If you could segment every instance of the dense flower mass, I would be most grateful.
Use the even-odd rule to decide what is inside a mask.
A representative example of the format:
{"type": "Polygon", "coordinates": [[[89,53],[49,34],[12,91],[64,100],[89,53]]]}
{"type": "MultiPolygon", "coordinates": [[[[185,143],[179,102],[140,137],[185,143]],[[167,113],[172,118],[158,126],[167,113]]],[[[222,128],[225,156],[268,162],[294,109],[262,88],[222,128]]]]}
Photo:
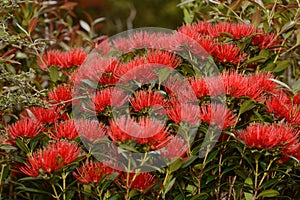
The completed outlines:
{"type": "Polygon", "coordinates": [[[53,66],[57,66],[61,68],[69,68],[75,66],[80,66],[85,60],[87,56],[87,52],[81,49],[74,49],[67,52],[64,52],[56,50],[49,51],[45,53],[42,57],[42,59],[39,63],[40,68],[44,70],[45,69],[48,67],[53,66]]]}
{"type": "Polygon", "coordinates": [[[72,88],[70,86],[64,85],[60,85],[52,91],[48,93],[49,98],[50,102],[50,103],[57,104],[61,103],[62,104],[71,105],[72,103],[72,88]]]}
{"type": "Polygon", "coordinates": [[[36,120],[42,124],[54,124],[60,117],[60,108],[58,107],[42,108],[44,107],[32,107],[30,108],[29,108],[22,113],[22,117],[35,119],[36,120]]]}
{"type": "Polygon", "coordinates": [[[29,118],[25,118],[25,119],[20,120],[13,124],[14,125],[9,125],[8,128],[9,133],[12,138],[22,137],[29,138],[33,137],[39,134],[41,130],[41,124],[35,120],[29,118]]]}
{"type": "Polygon", "coordinates": [[[56,140],[59,140],[65,138],[69,140],[72,140],[78,136],[78,133],[76,129],[75,122],[74,120],[70,120],[61,122],[55,124],[54,129],[49,135],[50,135],[50,137],[56,140]]]}
{"type": "Polygon", "coordinates": [[[111,166],[107,165],[112,163],[105,163],[93,161],[92,160],[90,161],[86,161],[84,165],[76,169],[77,170],[73,172],[73,176],[82,183],[85,184],[93,183],[93,184],[97,185],[103,177],[108,177],[113,173],[117,173],[119,174],[120,172],[110,167],[111,166]]]}
{"type": "Polygon", "coordinates": [[[293,128],[283,124],[274,124],[268,125],[256,124],[252,124],[245,129],[247,130],[243,130],[238,133],[238,137],[242,139],[245,143],[245,144],[251,148],[262,149],[267,149],[278,148],[282,151],[283,155],[296,155],[298,152],[300,147],[300,143],[298,139],[299,132],[294,129],[293,128]]]}
{"type": "Polygon", "coordinates": [[[162,143],[166,140],[169,134],[168,130],[166,130],[164,123],[158,120],[149,118],[142,118],[137,121],[133,119],[126,117],[122,117],[119,119],[110,121],[110,128],[109,135],[114,142],[130,140],[136,140],[140,144],[145,144],[149,145],[151,149],[155,149],[162,143]]]}
{"type": "Polygon", "coordinates": [[[50,144],[49,144],[42,149],[39,150],[31,155],[29,155],[27,159],[27,163],[20,169],[23,173],[29,176],[35,177],[39,175],[40,173],[43,174],[49,174],[60,169],[65,165],[72,163],[74,160],[78,158],[81,149],[76,143],[72,143],[64,141],[62,142],[58,142],[50,144]]]}
{"type": "MultiPolygon", "coordinates": [[[[129,182],[127,187],[131,188],[132,189],[136,189],[142,191],[147,189],[154,185],[157,180],[157,179],[153,174],[149,173],[139,173],[141,174],[130,173],[129,176],[129,182]]],[[[121,177],[124,183],[124,185],[127,185],[127,178],[128,174],[127,173],[123,173],[122,177],[121,177]]]]}
{"type": "Polygon", "coordinates": [[[130,99],[130,102],[133,107],[134,111],[137,112],[143,110],[144,108],[148,108],[153,107],[155,110],[155,107],[159,108],[165,104],[165,101],[163,96],[161,93],[155,92],[151,90],[147,90],[149,91],[140,91],[135,94],[133,98],[130,99]]]}

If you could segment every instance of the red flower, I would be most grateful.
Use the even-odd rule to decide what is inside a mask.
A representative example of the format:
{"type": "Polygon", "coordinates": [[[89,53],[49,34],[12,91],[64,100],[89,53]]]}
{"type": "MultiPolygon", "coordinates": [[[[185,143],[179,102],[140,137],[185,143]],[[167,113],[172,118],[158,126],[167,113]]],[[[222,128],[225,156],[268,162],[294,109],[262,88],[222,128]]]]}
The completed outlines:
{"type": "Polygon", "coordinates": [[[54,129],[50,134],[50,137],[55,140],[59,140],[63,138],[65,138],[69,140],[72,140],[78,136],[78,133],[75,126],[75,121],[73,120],[67,120],[69,121],[65,121],[58,123],[55,124],[54,129]]]}
{"type": "Polygon", "coordinates": [[[156,66],[161,67],[159,66],[165,67],[176,68],[180,63],[180,61],[178,57],[173,53],[172,53],[165,51],[153,51],[149,53],[148,54],[146,58],[148,63],[153,64],[156,66]]]}
{"type": "Polygon", "coordinates": [[[199,123],[200,119],[200,110],[198,105],[197,104],[187,103],[181,103],[177,101],[175,100],[177,99],[172,98],[167,109],[167,113],[171,120],[178,124],[181,122],[187,122],[193,125],[197,125],[199,123]]]}
{"type": "Polygon", "coordinates": [[[164,148],[160,151],[162,151],[161,154],[162,156],[170,159],[179,158],[184,156],[188,150],[189,147],[187,141],[183,138],[181,136],[175,135],[177,136],[170,136],[169,140],[165,145],[164,143],[164,148]]]}
{"type": "Polygon", "coordinates": [[[214,38],[221,36],[227,36],[223,33],[229,33],[230,35],[231,29],[231,23],[225,22],[220,22],[217,24],[213,24],[210,26],[208,26],[208,31],[210,36],[214,38]]]}
{"type": "Polygon", "coordinates": [[[120,173],[120,172],[111,167],[106,164],[98,162],[95,162],[91,160],[92,161],[86,161],[84,165],[76,169],[77,170],[73,172],[73,176],[78,180],[84,184],[87,184],[92,183],[96,185],[100,182],[101,179],[104,175],[107,179],[112,173],[120,173]]]}
{"type": "Polygon", "coordinates": [[[26,110],[26,111],[22,113],[22,117],[25,118],[34,118],[42,124],[52,124],[56,122],[60,117],[60,108],[58,107],[43,108],[41,107],[32,107],[27,109],[26,110]]]}
{"type": "Polygon", "coordinates": [[[234,38],[235,39],[239,39],[245,37],[247,37],[255,33],[256,33],[257,30],[251,25],[243,23],[239,24],[231,24],[230,30],[229,32],[234,38]]]}
{"type": "Polygon", "coordinates": [[[296,155],[298,151],[300,146],[298,138],[299,132],[292,128],[283,124],[274,124],[268,125],[256,124],[252,124],[245,129],[247,130],[243,130],[238,133],[238,137],[242,139],[245,143],[245,144],[251,148],[264,149],[271,149],[277,147],[279,147],[283,155],[283,156],[292,155],[296,155]]]}
{"type": "Polygon", "coordinates": [[[201,98],[205,96],[208,96],[209,95],[209,91],[207,86],[206,81],[205,79],[198,79],[192,78],[190,79],[189,80],[189,81],[193,90],[194,91],[196,96],[198,97],[196,98],[201,98]]]}
{"type": "Polygon", "coordinates": [[[224,130],[230,126],[234,126],[236,124],[237,120],[236,116],[227,108],[220,104],[212,104],[210,105],[201,107],[201,111],[200,118],[202,122],[208,123],[211,125],[215,125],[219,128],[224,130]]]}
{"type": "Polygon", "coordinates": [[[23,173],[29,176],[36,177],[39,173],[46,174],[44,173],[49,173],[49,174],[60,169],[65,165],[72,163],[79,155],[80,151],[80,147],[77,146],[77,144],[64,141],[65,142],[58,142],[50,144],[34,153],[27,158],[27,163],[22,167],[20,169],[23,173]]]}
{"type": "Polygon", "coordinates": [[[40,68],[44,70],[47,67],[53,66],[57,66],[61,68],[67,68],[75,66],[80,66],[85,60],[87,56],[87,53],[84,51],[80,49],[74,49],[67,52],[62,52],[57,50],[51,51],[49,51],[42,56],[42,61],[38,61],[40,68]]]}
{"type": "Polygon", "coordinates": [[[80,119],[82,120],[76,120],[75,123],[77,124],[75,124],[77,131],[80,136],[85,138],[87,141],[92,143],[100,139],[106,138],[107,128],[103,123],[99,122],[96,120],[86,120],[80,119]]]}
{"type": "Polygon", "coordinates": [[[148,172],[144,172],[146,173],[134,174],[136,173],[130,173],[129,176],[129,181],[127,184],[127,178],[128,174],[124,173],[121,178],[122,178],[122,182],[126,185],[128,185],[124,187],[128,187],[131,189],[136,189],[140,191],[146,190],[147,189],[154,185],[157,180],[157,178],[152,174],[148,172]]]}
{"type": "Polygon", "coordinates": [[[293,103],[297,105],[300,105],[300,92],[296,94],[293,98],[293,103]]]}
{"type": "Polygon", "coordinates": [[[254,36],[251,41],[252,44],[257,45],[261,49],[269,49],[279,44],[279,40],[277,38],[276,34],[274,33],[267,34],[263,32],[265,31],[260,30],[259,32],[258,30],[259,35],[254,36]]]}
{"type": "Polygon", "coordinates": [[[20,137],[24,137],[29,138],[37,136],[40,133],[41,129],[41,124],[35,120],[33,120],[29,118],[25,118],[23,119],[18,121],[12,125],[9,125],[8,128],[10,135],[14,138],[20,137]]]}
{"type": "Polygon", "coordinates": [[[90,104],[91,108],[97,112],[102,112],[106,108],[109,106],[120,107],[126,103],[127,97],[124,93],[124,92],[116,88],[107,88],[97,92],[92,98],[90,104]]]}
{"type": "Polygon", "coordinates": [[[117,120],[110,120],[110,128],[109,135],[111,139],[115,142],[119,141],[123,142],[127,140],[136,140],[140,144],[148,144],[152,150],[157,148],[157,146],[164,142],[169,134],[165,128],[165,124],[158,120],[146,118],[140,118],[139,122],[130,118],[127,118],[123,116],[117,120]]]}
{"type": "Polygon", "coordinates": [[[51,103],[57,104],[60,103],[68,105],[71,105],[72,103],[72,88],[70,86],[64,85],[59,85],[55,90],[48,93],[49,98],[51,103]]]}
{"type": "Polygon", "coordinates": [[[223,63],[227,63],[236,64],[242,61],[243,61],[246,56],[246,54],[245,53],[241,53],[241,49],[236,46],[237,45],[231,44],[219,44],[216,49],[213,53],[213,57],[217,58],[219,62],[223,63]]]}
{"type": "Polygon", "coordinates": [[[158,108],[164,105],[165,103],[165,101],[163,96],[161,93],[155,92],[151,90],[147,90],[149,91],[139,91],[135,94],[133,98],[130,98],[130,102],[133,107],[135,112],[137,112],[143,110],[144,108],[155,107],[153,108],[158,108]]]}

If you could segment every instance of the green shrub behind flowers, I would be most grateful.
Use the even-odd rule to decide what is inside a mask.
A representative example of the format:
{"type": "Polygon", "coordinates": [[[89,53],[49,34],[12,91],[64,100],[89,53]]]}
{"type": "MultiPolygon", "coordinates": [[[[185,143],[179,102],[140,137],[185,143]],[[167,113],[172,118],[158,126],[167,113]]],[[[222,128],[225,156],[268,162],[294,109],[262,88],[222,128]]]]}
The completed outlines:
{"type": "MultiPolygon", "coordinates": [[[[281,199],[299,199],[299,170],[300,148],[299,135],[300,113],[298,107],[300,103],[299,94],[295,94],[278,76],[285,69],[275,70],[268,63],[278,64],[275,58],[282,49],[280,36],[246,24],[224,22],[210,23],[205,20],[179,27],[173,38],[145,32],[137,32],[131,37],[114,41],[112,50],[121,53],[121,58],[111,58],[99,57],[88,61],[88,51],[81,49],[73,49],[67,52],[50,49],[36,60],[41,70],[49,71],[50,77],[55,86],[48,93],[45,107],[34,106],[22,111],[16,122],[6,126],[2,136],[1,195],[5,199],[181,199],[261,199],[269,197],[281,199]],[[109,141],[129,152],[140,152],[147,153],[163,148],[167,151],[160,152],[163,159],[172,161],[170,165],[149,172],[131,171],[121,162],[114,162],[108,158],[99,161],[92,156],[95,146],[103,144],[102,154],[109,148],[113,151],[114,146],[107,146],[109,141]],[[160,47],[184,45],[183,35],[201,45],[220,71],[219,75],[203,76],[183,57],[160,47]],[[175,70],[187,79],[196,97],[196,101],[189,102],[189,93],[182,89],[177,99],[172,92],[182,87],[183,83],[178,79],[170,77],[157,67],[142,68],[142,76],[130,77],[130,71],[140,70],[139,66],[148,64],[163,65],[175,70]],[[219,138],[214,138],[217,142],[212,151],[205,151],[200,157],[199,150],[210,127],[222,131],[219,138]],[[185,141],[188,136],[183,129],[193,127],[198,128],[189,146],[185,141]],[[80,102],[73,98],[72,91],[78,82],[82,83],[80,102]],[[82,119],[75,119],[72,103],[87,113],[82,119]],[[145,83],[145,77],[149,79],[162,76],[166,76],[161,81],[170,80],[162,84],[145,83]],[[137,88],[132,95],[128,95],[122,88],[133,82],[137,88]],[[162,116],[167,118],[165,126],[160,128],[162,116]],[[135,122],[146,129],[137,129],[135,122]],[[126,102],[129,102],[129,108],[123,109],[126,102]],[[92,114],[97,114],[97,120],[91,118],[92,114]],[[156,48],[142,48],[147,45],[156,48]],[[124,116],[129,113],[131,118],[124,116]]],[[[99,44],[98,51],[106,52],[105,45],[99,44]]],[[[122,153],[114,151],[119,160],[124,159],[122,153]]]]}

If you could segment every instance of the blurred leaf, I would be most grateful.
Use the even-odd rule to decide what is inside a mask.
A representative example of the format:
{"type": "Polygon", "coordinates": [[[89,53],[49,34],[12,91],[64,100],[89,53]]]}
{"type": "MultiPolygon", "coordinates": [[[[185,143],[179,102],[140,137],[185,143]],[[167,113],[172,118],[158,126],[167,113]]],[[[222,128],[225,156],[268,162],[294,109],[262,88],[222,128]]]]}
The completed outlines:
{"type": "Polygon", "coordinates": [[[176,171],[182,166],[182,162],[181,158],[178,158],[172,162],[169,166],[169,168],[171,173],[176,171]]]}
{"type": "Polygon", "coordinates": [[[182,3],[177,4],[177,7],[190,3],[196,1],[194,0],[185,0],[187,1],[183,1],[182,3]]]}
{"type": "Polygon", "coordinates": [[[189,200],[205,200],[209,198],[209,195],[206,193],[201,193],[196,195],[195,195],[189,200]]]}
{"type": "Polygon", "coordinates": [[[52,195],[52,194],[43,190],[42,190],[31,188],[20,186],[15,189],[20,190],[22,191],[35,193],[46,194],[50,196],[52,195]]]}
{"type": "Polygon", "coordinates": [[[271,78],[268,80],[270,80],[286,88],[291,91],[293,90],[288,86],[288,85],[281,81],[271,78]]]}
{"type": "Polygon", "coordinates": [[[261,17],[260,10],[256,10],[253,14],[252,17],[252,23],[251,23],[256,29],[260,23],[261,17]]]}
{"type": "Polygon", "coordinates": [[[293,93],[296,94],[300,91],[300,79],[298,79],[292,86],[293,93]]]}
{"type": "Polygon", "coordinates": [[[28,147],[26,145],[20,138],[16,138],[15,141],[17,146],[23,151],[27,154],[31,152],[30,151],[28,147]]]}
{"type": "Polygon", "coordinates": [[[280,194],[277,190],[271,189],[267,190],[266,190],[260,193],[257,197],[257,198],[262,197],[274,197],[279,195],[280,194]]]}
{"type": "Polygon", "coordinates": [[[95,25],[101,22],[105,21],[105,17],[103,17],[95,19],[92,23],[92,25],[95,25]]]}
{"type": "Polygon", "coordinates": [[[38,19],[36,16],[35,18],[33,18],[28,27],[28,32],[29,34],[34,30],[37,25],[38,19]]]}
{"type": "Polygon", "coordinates": [[[79,21],[81,27],[86,31],[89,32],[91,31],[91,29],[90,25],[86,22],[82,20],[79,21]]]}
{"type": "Polygon", "coordinates": [[[253,194],[246,192],[244,193],[245,199],[246,200],[253,200],[253,194]]]}
{"type": "Polygon", "coordinates": [[[58,80],[59,74],[58,68],[54,66],[51,66],[49,69],[49,73],[51,81],[55,82],[54,83],[58,80]]]}
{"type": "Polygon", "coordinates": [[[274,72],[279,72],[284,70],[290,66],[290,61],[288,60],[282,60],[284,61],[280,61],[276,62],[276,66],[275,69],[271,70],[274,72]]]}
{"type": "Polygon", "coordinates": [[[28,32],[20,25],[16,22],[16,24],[20,30],[21,29],[27,36],[29,36],[28,32]]]}
{"type": "Polygon", "coordinates": [[[76,2],[67,2],[61,6],[59,7],[62,9],[70,10],[74,8],[74,7],[78,5],[78,3],[76,2]]]}

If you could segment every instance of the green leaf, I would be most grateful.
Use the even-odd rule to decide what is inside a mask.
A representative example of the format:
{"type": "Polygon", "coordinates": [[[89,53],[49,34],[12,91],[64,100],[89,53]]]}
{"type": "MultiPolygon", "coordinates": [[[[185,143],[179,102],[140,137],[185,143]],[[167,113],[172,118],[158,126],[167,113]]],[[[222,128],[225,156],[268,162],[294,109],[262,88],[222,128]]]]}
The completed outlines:
{"type": "Polygon", "coordinates": [[[286,88],[291,91],[293,90],[285,83],[275,79],[272,78],[268,79],[286,88]]]}
{"type": "Polygon", "coordinates": [[[253,198],[253,194],[246,192],[244,192],[245,200],[252,200],[253,198]]]}
{"type": "Polygon", "coordinates": [[[27,146],[20,138],[16,138],[16,140],[15,141],[17,146],[23,151],[27,154],[30,152],[29,148],[27,146]]]}
{"type": "Polygon", "coordinates": [[[295,95],[296,94],[300,91],[300,79],[299,79],[295,82],[294,83],[292,86],[292,89],[295,95]]]}
{"type": "Polygon", "coordinates": [[[280,194],[277,190],[271,189],[267,190],[266,190],[260,193],[257,197],[257,198],[262,197],[274,197],[279,195],[280,194]]]}
{"type": "Polygon", "coordinates": [[[190,200],[205,200],[209,198],[209,195],[206,193],[202,193],[198,194],[192,197],[190,200]]]}
{"type": "Polygon", "coordinates": [[[173,186],[175,182],[176,178],[174,178],[169,182],[168,182],[167,186],[166,186],[164,191],[163,194],[163,199],[165,199],[165,195],[167,194],[167,191],[168,193],[173,186]]]}
{"type": "Polygon", "coordinates": [[[244,113],[250,110],[255,107],[255,104],[251,98],[250,100],[248,100],[242,103],[242,105],[240,107],[238,116],[239,116],[244,113]]]}
{"type": "Polygon", "coordinates": [[[178,158],[172,162],[169,167],[171,173],[176,171],[182,166],[182,162],[181,158],[178,158]]]}
{"type": "Polygon", "coordinates": [[[195,161],[198,157],[199,156],[194,156],[194,155],[190,157],[186,160],[185,161],[182,165],[182,168],[186,168],[187,167],[195,161]]]}
{"type": "Polygon", "coordinates": [[[251,186],[252,187],[253,186],[253,182],[251,178],[249,176],[245,181],[245,185],[247,186],[251,186]]]}
{"type": "Polygon", "coordinates": [[[49,74],[50,72],[49,76],[50,74],[50,79],[54,82],[56,82],[58,80],[59,74],[58,68],[54,66],[51,66],[49,69],[49,74]]]}
{"type": "Polygon", "coordinates": [[[274,70],[273,68],[273,72],[279,72],[284,70],[290,66],[290,61],[288,60],[284,60],[282,61],[278,61],[276,64],[276,66],[274,70]]]}
{"type": "Polygon", "coordinates": [[[252,18],[252,23],[251,24],[255,27],[257,28],[260,23],[261,17],[260,10],[257,10],[253,13],[252,18]]]}
{"type": "Polygon", "coordinates": [[[256,62],[261,62],[261,63],[266,61],[267,59],[267,57],[263,56],[259,56],[261,55],[253,57],[249,59],[244,63],[248,64],[256,62]]]}
{"type": "Polygon", "coordinates": [[[20,190],[26,192],[30,192],[43,194],[52,195],[52,194],[43,190],[42,190],[31,188],[21,186],[16,188],[18,190],[20,190]]]}
{"type": "Polygon", "coordinates": [[[171,70],[167,67],[160,69],[158,73],[158,77],[159,83],[161,83],[168,78],[171,73],[171,70]]]}

